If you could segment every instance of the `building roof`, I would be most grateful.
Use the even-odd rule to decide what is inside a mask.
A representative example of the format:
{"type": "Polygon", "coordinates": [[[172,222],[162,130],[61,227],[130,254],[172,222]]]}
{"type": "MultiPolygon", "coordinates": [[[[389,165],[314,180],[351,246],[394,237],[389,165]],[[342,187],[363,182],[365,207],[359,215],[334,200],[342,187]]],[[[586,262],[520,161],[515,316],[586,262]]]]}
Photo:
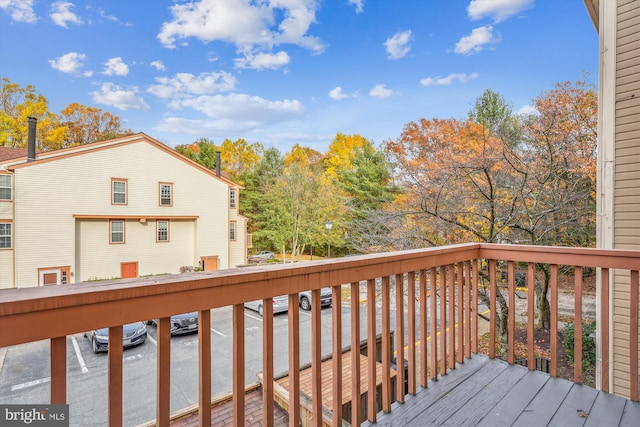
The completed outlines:
{"type": "Polygon", "coordinates": [[[584,3],[586,7],[590,17],[597,31],[599,30],[599,0],[584,0],[584,3]]]}
{"type": "Polygon", "coordinates": [[[10,160],[27,156],[27,149],[10,147],[0,146],[0,161],[10,160]]]}
{"type": "Polygon", "coordinates": [[[4,162],[3,166],[10,170],[19,169],[25,167],[31,167],[43,163],[86,153],[134,143],[145,142],[173,156],[197,169],[202,171],[209,175],[214,177],[232,187],[242,189],[243,187],[236,183],[230,180],[226,174],[222,173],[218,176],[215,171],[208,168],[186,157],[179,153],[174,149],[143,133],[137,133],[117,138],[56,150],[37,153],[36,159],[30,162],[26,161],[27,149],[11,149],[14,150],[21,150],[21,154],[15,152],[9,157],[3,157],[0,150],[0,162],[4,162]]]}

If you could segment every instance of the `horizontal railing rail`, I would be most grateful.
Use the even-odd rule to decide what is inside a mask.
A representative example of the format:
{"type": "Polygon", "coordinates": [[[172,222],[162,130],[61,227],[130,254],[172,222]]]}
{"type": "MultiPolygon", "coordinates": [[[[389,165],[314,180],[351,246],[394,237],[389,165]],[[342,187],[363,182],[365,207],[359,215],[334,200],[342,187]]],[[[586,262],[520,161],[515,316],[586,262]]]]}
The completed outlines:
{"type": "MultiPolygon", "coordinates": [[[[331,410],[333,426],[342,424],[343,379],[342,352],[342,310],[332,310],[332,407],[325,409],[322,399],[320,288],[331,287],[334,307],[349,306],[350,349],[359,349],[362,341],[367,340],[367,372],[362,372],[359,352],[352,351],[350,364],[351,424],[376,419],[376,407],[391,411],[392,398],[402,404],[406,393],[411,394],[478,352],[479,330],[479,287],[489,289],[489,357],[496,357],[497,293],[503,293],[508,311],[508,362],[514,364],[516,266],[527,265],[527,351],[529,369],[534,369],[533,333],[535,272],[538,266],[547,264],[550,272],[550,375],[558,375],[558,267],[569,266],[575,273],[575,337],[581,337],[582,268],[595,268],[601,277],[597,343],[601,357],[601,389],[609,391],[610,273],[616,269],[628,272],[630,280],[629,334],[630,398],[638,401],[638,341],[638,272],[640,268],[640,251],[480,244],[461,245],[298,263],[112,281],[91,282],[52,287],[0,290],[0,347],[50,339],[51,403],[67,403],[66,336],[108,326],[110,343],[122,341],[122,325],[142,319],[157,319],[157,425],[170,425],[171,340],[170,315],[198,311],[200,326],[198,334],[199,425],[211,425],[211,309],[231,306],[233,327],[233,409],[235,425],[244,425],[245,351],[244,302],[263,299],[263,425],[273,425],[274,339],[272,297],[288,294],[289,425],[300,425],[300,393],[310,395],[313,415],[331,410]],[[300,381],[300,321],[298,292],[312,290],[311,331],[312,391],[302,391],[300,381]],[[362,377],[369,391],[382,390],[367,393],[366,408],[361,407],[362,377]],[[501,284],[498,268],[507,270],[505,286],[501,284]],[[366,322],[362,324],[360,307],[366,303],[366,322]],[[381,354],[375,354],[378,336],[382,339],[381,354]],[[361,323],[366,331],[361,337],[361,323]],[[391,369],[393,357],[397,368],[391,369]]],[[[110,345],[108,359],[109,425],[123,424],[123,388],[122,347],[110,345]]],[[[575,339],[575,360],[581,360],[581,340],[575,339]]],[[[574,381],[581,382],[581,363],[575,363],[574,381]]],[[[322,416],[311,416],[314,425],[321,425],[322,416]]]]}

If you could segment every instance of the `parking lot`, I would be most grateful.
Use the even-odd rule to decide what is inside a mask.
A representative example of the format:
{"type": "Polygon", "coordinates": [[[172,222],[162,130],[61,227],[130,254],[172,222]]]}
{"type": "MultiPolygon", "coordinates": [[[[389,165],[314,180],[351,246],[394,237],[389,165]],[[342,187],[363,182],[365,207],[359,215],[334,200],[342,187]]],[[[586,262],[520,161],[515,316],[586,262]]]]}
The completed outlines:
{"type": "MultiPolygon", "coordinates": [[[[107,395],[108,385],[106,353],[94,353],[89,340],[80,333],[67,337],[67,385],[71,424],[85,426],[107,424],[107,395]]],[[[49,341],[40,341],[11,347],[0,349],[0,404],[41,404],[50,402],[49,341]]],[[[123,351],[123,373],[124,425],[135,425],[155,418],[156,364],[156,325],[149,325],[147,342],[123,351]]],[[[197,403],[198,369],[197,361],[198,337],[197,333],[171,337],[171,412],[178,410],[197,403]]],[[[221,395],[232,391],[232,307],[211,310],[212,368],[212,396],[221,395]]],[[[262,318],[255,312],[245,308],[245,336],[246,350],[245,375],[247,384],[256,383],[256,374],[262,370],[262,318]]],[[[288,324],[287,313],[274,315],[274,370],[276,374],[288,370],[287,348],[288,324]]],[[[302,364],[310,362],[310,312],[300,310],[300,356],[302,364]]],[[[322,354],[328,354],[331,350],[331,308],[322,309],[322,354]]],[[[343,311],[343,345],[348,345],[349,335],[349,307],[340,307],[343,311]]]]}

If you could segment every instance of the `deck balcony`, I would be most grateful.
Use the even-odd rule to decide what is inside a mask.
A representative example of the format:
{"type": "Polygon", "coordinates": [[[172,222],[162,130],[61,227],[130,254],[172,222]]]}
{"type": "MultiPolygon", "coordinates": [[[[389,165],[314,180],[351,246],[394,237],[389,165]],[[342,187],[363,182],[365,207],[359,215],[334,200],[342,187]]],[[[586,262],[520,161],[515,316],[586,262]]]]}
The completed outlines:
{"type": "MultiPolygon", "coordinates": [[[[47,340],[50,348],[50,401],[32,404],[70,404],[73,424],[74,409],[68,395],[68,336],[101,327],[109,327],[109,342],[122,342],[122,325],[144,319],[157,319],[155,425],[169,427],[176,417],[171,413],[172,347],[170,315],[198,311],[200,326],[197,337],[197,355],[191,363],[197,366],[197,403],[193,411],[196,426],[224,424],[212,409],[212,400],[228,392],[227,406],[232,416],[225,421],[234,425],[256,424],[255,413],[247,414],[256,398],[244,365],[248,352],[260,352],[262,361],[258,425],[350,425],[362,423],[388,425],[461,424],[500,424],[496,414],[509,408],[508,398],[517,396],[522,412],[553,424],[562,410],[535,401],[536,391],[527,386],[512,394],[509,389],[525,378],[538,383],[543,395],[565,402],[572,386],[591,398],[573,419],[578,422],[616,419],[618,424],[640,416],[638,383],[639,289],[640,251],[477,244],[461,245],[298,263],[112,281],[80,283],[62,286],[0,291],[0,348],[47,340]],[[555,386],[546,380],[556,381],[561,345],[557,333],[568,320],[559,315],[559,276],[572,278],[574,336],[582,337],[583,277],[587,271],[598,275],[596,352],[598,360],[596,391],[580,385],[583,380],[582,363],[575,363],[571,386],[555,386]],[[630,279],[630,304],[616,315],[630,318],[628,330],[614,332],[628,339],[627,357],[629,388],[626,398],[610,395],[611,324],[610,281],[613,271],[630,279]],[[544,265],[550,276],[549,374],[535,373],[534,335],[536,270],[544,265]],[[227,307],[231,314],[233,335],[231,365],[225,368],[212,357],[212,310],[227,307]],[[288,325],[287,348],[274,348],[274,322],[272,297],[288,294],[288,325]],[[245,344],[245,301],[264,300],[261,343],[245,344]],[[490,344],[499,340],[498,310],[509,307],[507,319],[508,341],[501,361],[496,361],[496,345],[489,345],[487,355],[479,355],[479,338],[487,331],[490,344]],[[312,290],[311,331],[301,331],[298,292],[312,290]],[[524,330],[528,369],[515,365],[517,328],[524,330]],[[321,315],[320,288],[332,287],[333,305],[328,326],[321,315]],[[216,390],[211,381],[214,369],[229,369],[231,390],[216,390]],[[274,368],[274,358],[286,353],[287,363],[286,382],[274,368]],[[479,290],[493,297],[501,292],[505,299],[483,305],[479,290]],[[501,378],[494,386],[501,392],[487,391],[480,378],[489,382],[501,378]],[[322,338],[331,335],[330,351],[323,355],[322,338]],[[301,350],[301,332],[309,336],[309,348],[301,350]],[[526,305],[516,313],[517,292],[526,305]],[[518,272],[527,284],[516,291],[518,272]],[[393,369],[395,361],[406,360],[405,369],[393,369]],[[286,406],[286,421],[277,413],[286,406]],[[343,403],[350,402],[347,420],[343,403]],[[475,389],[461,386],[474,383],[475,389]]],[[[107,357],[107,387],[92,391],[107,400],[105,422],[111,426],[130,425],[124,416],[128,406],[136,403],[123,399],[130,384],[123,379],[123,348],[111,345],[107,357]]],[[[582,359],[582,340],[575,339],[574,359],[582,359]]],[[[507,424],[528,424],[515,413],[507,424]]]]}

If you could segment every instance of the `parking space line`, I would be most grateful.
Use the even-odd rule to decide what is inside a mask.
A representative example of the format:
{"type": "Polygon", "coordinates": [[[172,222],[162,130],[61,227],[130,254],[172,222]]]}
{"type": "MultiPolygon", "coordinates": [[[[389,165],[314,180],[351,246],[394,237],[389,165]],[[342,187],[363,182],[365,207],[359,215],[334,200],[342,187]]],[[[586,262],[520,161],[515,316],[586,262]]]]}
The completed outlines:
{"type": "Polygon", "coordinates": [[[211,331],[223,337],[226,337],[226,335],[220,332],[213,328],[211,328],[211,331]]]}
{"type": "Polygon", "coordinates": [[[12,386],[11,391],[21,390],[22,389],[35,386],[41,384],[47,383],[51,381],[51,377],[46,377],[46,378],[35,380],[20,384],[12,386]]]}
{"type": "Polygon", "coordinates": [[[147,338],[155,345],[157,346],[157,341],[149,334],[147,334],[147,338]]]}
{"type": "Polygon", "coordinates": [[[72,336],[71,338],[74,349],[79,363],[82,371],[82,373],[87,373],[88,369],[82,355],[77,341],[75,337],[72,336]]]}
{"type": "Polygon", "coordinates": [[[263,319],[259,317],[254,316],[250,314],[245,313],[245,316],[258,321],[263,322],[263,319]]]}

